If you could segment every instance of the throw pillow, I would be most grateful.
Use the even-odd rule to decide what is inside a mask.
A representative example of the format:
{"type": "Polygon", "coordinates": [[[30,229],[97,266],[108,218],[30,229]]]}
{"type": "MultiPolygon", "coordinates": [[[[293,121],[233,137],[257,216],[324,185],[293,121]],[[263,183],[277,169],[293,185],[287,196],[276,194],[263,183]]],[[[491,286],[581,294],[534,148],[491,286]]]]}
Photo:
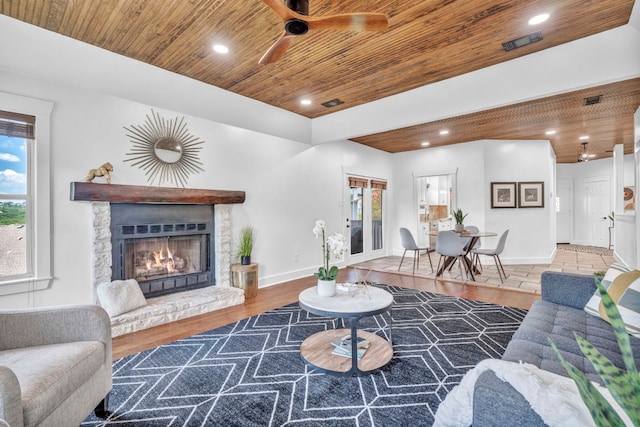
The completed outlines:
{"type": "MultiPolygon", "coordinates": [[[[602,285],[608,290],[613,281],[620,275],[624,273],[632,271],[632,269],[624,265],[620,264],[612,264],[606,272],[605,275],[601,281],[602,285]]],[[[588,313],[595,316],[600,317],[600,313],[599,309],[601,301],[600,291],[597,288],[593,295],[585,306],[584,310],[588,313]]]]}
{"type": "MultiPolygon", "coordinates": [[[[607,289],[609,295],[618,308],[623,321],[628,333],[632,335],[640,338],[640,270],[634,270],[627,273],[622,273],[616,277],[607,289]]],[[[601,301],[598,308],[598,313],[600,317],[608,322],[609,318],[601,301]]]]}
{"type": "MultiPolygon", "coordinates": [[[[640,338],[640,270],[635,270],[630,272],[619,275],[608,288],[608,292],[614,302],[615,302],[628,333],[640,338]]],[[[599,309],[600,313],[600,317],[607,321],[609,320],[601,303],[599,309]]]]}
{"type": "Polygon", "coordinates": [[[119,315],[133,310],[147,304],[146,300],[138,283],[135,279],[129,279],[127,280],[118,280],[100,284],[97,288],[97,293],[100,304],[107,312],[111,317],[115,317],[119,315]]]}

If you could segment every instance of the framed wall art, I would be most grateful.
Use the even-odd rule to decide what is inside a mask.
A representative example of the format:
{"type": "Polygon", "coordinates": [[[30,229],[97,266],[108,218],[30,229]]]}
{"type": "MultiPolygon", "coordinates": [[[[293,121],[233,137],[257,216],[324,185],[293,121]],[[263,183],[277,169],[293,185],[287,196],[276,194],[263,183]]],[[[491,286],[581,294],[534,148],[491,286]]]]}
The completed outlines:
{"type": "Polygon", "coordinates": [[[518,182],[518,208],[544,208],[544,182],[518,182]]]}
{"type": "Polygon", "coordinates": [[[516,189],[516,182],[491,182],[491,208],[515,208],[517,196],[516,189]]]}

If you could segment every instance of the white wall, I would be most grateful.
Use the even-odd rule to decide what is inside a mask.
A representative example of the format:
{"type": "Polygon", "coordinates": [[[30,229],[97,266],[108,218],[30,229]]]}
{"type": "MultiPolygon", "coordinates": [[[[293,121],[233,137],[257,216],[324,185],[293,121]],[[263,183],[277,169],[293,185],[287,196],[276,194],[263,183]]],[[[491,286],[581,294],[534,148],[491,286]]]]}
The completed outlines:
{"type": "MultiPolygon", "coordinates": [[[[607,158],[588,162],[569,164],[557,164],[558,179],[572,180],[574,189],[573,224],[574,228],[572,244],[587,244],[587,220],[588,214],[585,207],[585,181],[592,178],[610,178],[613,188],[614,178],[614,158],[607,158]]],[[[615,211],[615,220],[614,254],[619,261],[631,266],[635,265],[636,250],[637,243],[635,237],[635,211],[616,212],[615,211]]],[[[622,163],[623,171],[622,186],[634,186],[636,169],[634,155],[624,155],[622,163]]],[[[616,211],[612,204],[609,210],[616,211]]],[[[616,190],[612,188],[612,194],[616,190]]]]}
{"type": "MultiPolygon", "coordinates": [[[[548,141],[480,141],[439,148],[434,148],[397,154],[393,157],[394,171],[393,183],[394,209],[392,216],[395,222],[391,230],[394,254],[402,254],[397,231],[399,227],[408,227],[413,233],[417,233],[417,215],[413,194],[413,177],[424,175],[430,172],[457,169],[457,206],[469,213],[464,223],[478,226],[481,230],[494,231],[500,234],[507,229],[511,230],[501,259],[506,263],[546,263],[551,261],[555,248],[555,215],[551,215],[553,207],[548,198],[550,189],[555,188],[554,173],[555,159],[548,141]],[[512,209],[490,209],[490,182],[544,181],[546,197],[544,208],[512,209]]],[[[484,239],[483,246],[491,247],[496,245],[498,237],[484,239]]]]}
{"type": "MultiPolygon", "coordinates": [[[[236,230],[247,223],[255,226],[258,232],[253,259],[260,264],[260,286],[312,274],[321,262],[321,248],[312,231],[315,219],[325,219],[330,230],[343,231],[342,197],[344,185],[343,170],[365,167],[383,177],[392,177],[392,155],[347,141],[314,147],[306,144],[185,115],[190,133],[205,141],[199,155],[205,172],[192,175],[187,185],[191,188],[246,190],[246,203],[232,207],[233,226],[236,230]]],[[[123,127],[142,124],[152,108],[165,118],[182,117],[182,113],[158,108],[95,92],[0,72],[0,92],[8,92],[53,101],[51,146],[52,244],[54,280],[50,289],[30,295],[20,294],[0,298],[0,307],[86,303],[92,301],[90,246],[91,242],[90,205],[86,202],[69,201],[69,182],[84,180],[88,170],[109,161],[113,164],[112,184],[148,185],[143,171],[124,162],[132,146],[123,127]]]]}

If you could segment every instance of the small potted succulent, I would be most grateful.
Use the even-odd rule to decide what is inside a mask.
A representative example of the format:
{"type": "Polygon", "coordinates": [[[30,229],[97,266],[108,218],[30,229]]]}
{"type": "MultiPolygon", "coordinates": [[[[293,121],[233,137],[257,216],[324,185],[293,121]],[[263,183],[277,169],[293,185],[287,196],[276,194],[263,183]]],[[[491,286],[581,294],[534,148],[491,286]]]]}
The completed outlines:
{"type": "Polygon", "coordinates": [[[459,208],[457,209],[452,211],[452,214],[456,222],[454,230],[457,232],[461,232],[464,231],[464,222],[463,224],[464,218],[469,214],[464,214],[462,210],[459,208]]]}
{"type": "Polygon", "coordinates": [[[255,240],[255,231],[253,227],[249,226],[244,226],[240,231],[238,241],[238,245],[237,256],[240,260],[241,265],[247,265],[251,264],[251,255],[253,247],[255,240]]]}

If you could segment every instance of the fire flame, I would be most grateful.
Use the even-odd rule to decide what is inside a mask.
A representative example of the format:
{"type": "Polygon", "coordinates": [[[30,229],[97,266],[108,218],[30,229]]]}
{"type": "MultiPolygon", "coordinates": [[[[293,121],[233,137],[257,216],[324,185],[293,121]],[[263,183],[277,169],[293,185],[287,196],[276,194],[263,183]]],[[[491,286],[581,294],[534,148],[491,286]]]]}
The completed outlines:
{"type": "Polygon", "coordinates": [[[166,247],[152,253],[153,260],[146,260],[146,266],[147,270],[151,270],[153,268],[161,267],[165,267],[169,273],[173,272],[175,270],[174,265],[174,261],[173,254],[167,245],[166,247]],[[164,256],[165,249],[167,254],[165,258],[165,254],[164,256]]]}

